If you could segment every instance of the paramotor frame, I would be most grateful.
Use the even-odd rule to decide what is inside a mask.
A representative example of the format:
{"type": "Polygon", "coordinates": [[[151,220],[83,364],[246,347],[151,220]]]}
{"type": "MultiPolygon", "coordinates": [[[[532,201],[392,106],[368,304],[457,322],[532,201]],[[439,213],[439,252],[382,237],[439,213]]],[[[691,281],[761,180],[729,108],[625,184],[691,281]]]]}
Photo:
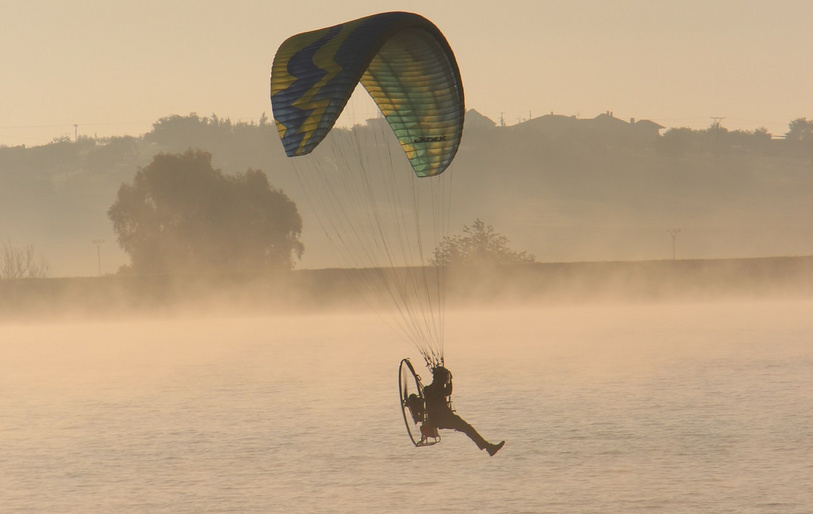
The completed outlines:
{"type": "Polygon", "coordinates": [[[399,367],[399,400],[408,434],[413,443],[416,447],[429,446],[440,442],[440,436],[437,428],[429,424],[421,380],[408,358],[401,360],[399,367]]]}

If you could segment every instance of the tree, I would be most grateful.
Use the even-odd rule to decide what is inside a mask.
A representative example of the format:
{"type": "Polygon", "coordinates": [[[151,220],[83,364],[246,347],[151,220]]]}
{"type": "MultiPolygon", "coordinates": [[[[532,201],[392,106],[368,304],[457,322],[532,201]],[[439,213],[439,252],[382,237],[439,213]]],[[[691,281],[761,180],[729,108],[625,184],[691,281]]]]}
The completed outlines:
{"type": "Polygon", "coordinates": [[[2,248],[2,254],[0,254],[0,280],[5,279],[44,278],[47,276],[49,269],[48,263],[42,255],[36,252],[33,245],[28,245],[21,248],[15,248],[10,241],[4,241],[2,248]]]}
{"type": "Polygon", "coordinates": [[[789,122],[789,130],[786,134],[786,140],[791,141],[801,141],[806,142],[810,141],[813,142],[813,120],[808,121],[806,118],[799,118],[789,122]]]}
{"type": "Polygon", "coordinates": [[[240,271],[294,267],[293,255],[300,259],[304,249],[300,239],[302,221],[295,204],[281,191],[271,187],[263,171],[250,169],[244,173],[228,176],[211,166],[211,154],[200,150],[189,150],[182,154],[157,154],[148,166],[137,171],[132,184],[126,183],[119,188],[115,203],[108,210],[119,244],[130,257],[134,271],[158,273],[175,272],[240,271]]]}
{"type": "Polygon", "coordinates": [[[499,265],[529,263],[535,262],[535,257],[524,251],[518,252],[508,247],[509,240],[506,236],[496,233],[491,225],[487,225],[479,219],[476,219],[472,226],[464,226],[462,235],[457,235],[450,237],[446,236],[434,251],[434,257],[430,260],[430,264],[439,266],[450,265],[499,265]]]}
{"type": "Polygon", "coordinates": [[[698,137],[694,131],[688,128],[671,128],[665,132],[660,141],[661,147],[668,153],[675,155],[683,155],[690,151],[697,143],[698,137]]]}

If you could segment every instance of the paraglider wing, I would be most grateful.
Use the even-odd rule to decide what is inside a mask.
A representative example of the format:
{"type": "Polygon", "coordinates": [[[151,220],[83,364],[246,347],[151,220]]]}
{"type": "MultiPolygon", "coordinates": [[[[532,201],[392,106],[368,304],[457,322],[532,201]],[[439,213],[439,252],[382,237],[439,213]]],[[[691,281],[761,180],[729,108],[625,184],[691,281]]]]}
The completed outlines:
{"type": "Polygon", "coordinates": [[[392,12],[374,15],[338,25],[292,36],[281,45],[274,59],[271,77],[271,98],[274,117],[287,155],[291,157],[310,153],[326,136],[342,112],[357,84],[361,83],[377,104],[398,139],[416,174],[421,177],[439,175],[449,166],[460,144],[465,110],[462,83],[454,55],[447,41],[434,24],[415,13],[392,12]]]}

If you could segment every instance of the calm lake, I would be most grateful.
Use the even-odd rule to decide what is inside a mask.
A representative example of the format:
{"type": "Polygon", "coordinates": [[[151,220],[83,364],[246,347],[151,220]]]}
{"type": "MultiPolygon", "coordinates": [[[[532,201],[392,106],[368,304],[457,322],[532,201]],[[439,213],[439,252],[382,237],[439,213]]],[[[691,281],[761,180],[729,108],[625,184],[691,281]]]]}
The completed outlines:
{"type": "Polygon", "coordinates": [[[505,308],[447,313],[445,359],[455,378],[454,408],[490,441],[508,441],[502,451],[491,458],[460,433],[445,431],[440,445],[415,449],[406,434],[397,398],[397,371],[400,358],[410,357],[423,378],[429,376],[416,350],[374,315],[317,314],[286,317],[189,316],[181,318],[0,326],[0,511],[42,513],[486,512],[705,513],[810,513],[813,506],[813,301],[505,308]]]}

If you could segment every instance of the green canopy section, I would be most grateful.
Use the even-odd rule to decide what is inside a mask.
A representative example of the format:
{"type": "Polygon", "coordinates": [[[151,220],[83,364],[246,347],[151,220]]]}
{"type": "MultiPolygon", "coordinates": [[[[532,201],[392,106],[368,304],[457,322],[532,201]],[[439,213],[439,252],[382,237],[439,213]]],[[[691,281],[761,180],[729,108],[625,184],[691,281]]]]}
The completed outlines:
{"type": "Polygon", "coordinates": [[[274,116],[287,156],[295,156],[309,154],[331,130],[357,85],[361,83],[379,107],[399,141],[416,174],[421,177],[439,175],[450,165],[460,145],[465,109],[463,88],[454,54],[445,38],[435,25],[419,15],[402,12],[391,12],[371,16],[334,26],[292,36],[281,45],[274,59],[271,77],[271,102],[274,116]]]}

